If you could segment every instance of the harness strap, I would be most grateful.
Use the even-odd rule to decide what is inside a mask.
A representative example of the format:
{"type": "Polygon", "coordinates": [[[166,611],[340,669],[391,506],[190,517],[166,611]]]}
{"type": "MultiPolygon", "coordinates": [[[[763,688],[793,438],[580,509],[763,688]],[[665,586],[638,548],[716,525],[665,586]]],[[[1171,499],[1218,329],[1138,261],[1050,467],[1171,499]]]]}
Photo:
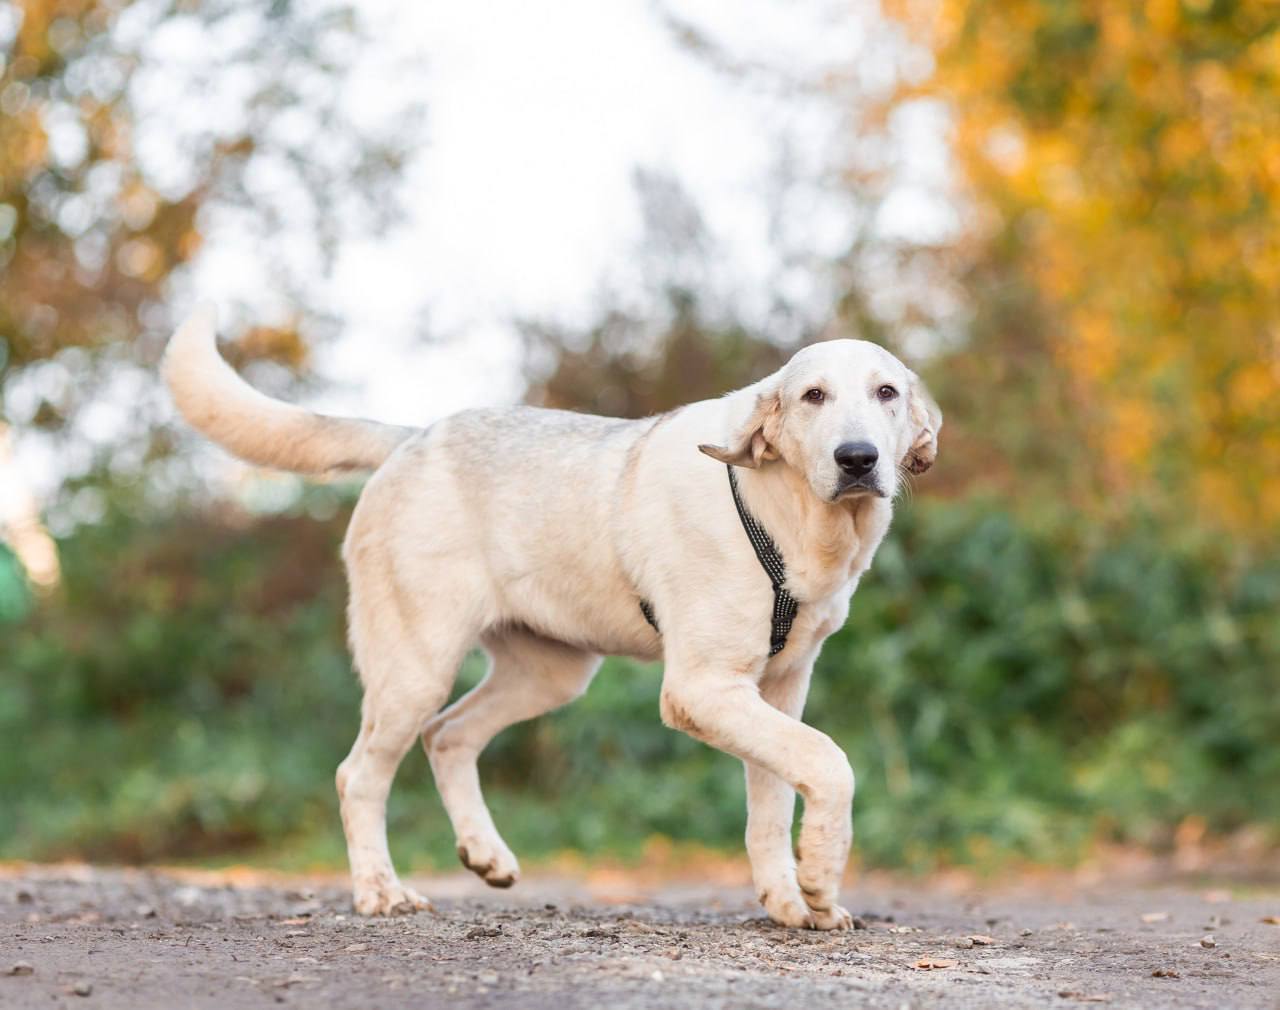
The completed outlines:
{"type": "Polygon", "coordinates": [[[785,563],[773,540],[746,507],[742,500],[734,466],[727,464],[728,477],[734,501],[740,520],[761,565],[770,579],[775,594],[772,618],[769,656],[775,655],[784,648],[798,609],[798,602],[785,587],[785,563]]]}
{"type": "MultiPolygon", "coordinates": [[[[734,466],[727,464],[728,479],[738,516],[760,564],[769,578],[774,590],[774,605],[772,614],[769,656],[774,656],[784,648],[798,610],[799,603],[785,587],[785,563],[773,540],[746,507],[741,497],[734,466]]],[[[638,603],[642,614],[656,632],[661,633],[651,603],[642,598],[638,603]]]]}

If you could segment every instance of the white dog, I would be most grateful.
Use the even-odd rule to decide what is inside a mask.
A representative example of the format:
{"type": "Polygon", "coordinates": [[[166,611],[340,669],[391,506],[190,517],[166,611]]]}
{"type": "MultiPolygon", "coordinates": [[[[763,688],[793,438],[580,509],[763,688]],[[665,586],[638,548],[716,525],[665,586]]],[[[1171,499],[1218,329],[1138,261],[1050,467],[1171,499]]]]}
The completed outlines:
{"type": "Polygon", "coordinates": [[[210,438],[249,462],[302,473],[375,469],[355,509],[343,549],[350,583],[350,638],[364,691],[360,732],[336,776],[358,913],[391,915],[427,907],[424,900],[397,880],[386,842],[385,805],[395,770],[415,739],[422,738],[465,865],[496,887],[510,886],[520,871],[483,801],[476,764],[479,753],[504,728],[561,707],[585,691],[605,653],[665,661],[659,713],[666,724],[739,758],[745,763],[749,809],[746,839],[757,894],[771,919],[788,927],[847,928],[851,917],[836,901],[850,845],[854,777],[846,756],[830,738],[800,721],[813,663],[825,639],[844,623],[852,594],[886,532],[903,471],[922,472],[934,461],[941,417],[916,375],[880,346],[850,339],[818,343],[801,350],[779,371],[742,390],[652,418],[624,420],[525,407],[461,412],[422,431],[318,415],[264,396],[245,384],[217,353],[213,310],[204,308],[178,329],[167,350],[163,373],[184,417],[210,438]],[[492,659],[484,682],[442,712],[461,660],[478,643],[492,659]],[[793,858],[791,828],[796,790],[805,798],[804,819],[793,858]]]}

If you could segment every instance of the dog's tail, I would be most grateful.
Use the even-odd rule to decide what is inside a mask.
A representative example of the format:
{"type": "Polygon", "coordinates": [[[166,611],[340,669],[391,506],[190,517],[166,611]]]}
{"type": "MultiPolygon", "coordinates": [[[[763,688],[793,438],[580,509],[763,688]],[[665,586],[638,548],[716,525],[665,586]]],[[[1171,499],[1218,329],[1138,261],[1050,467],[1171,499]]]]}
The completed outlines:
{"type": "Polygon", "coordinates": [[[169,342],[160,368],[182,416],[194,427],[238,457],[254,464],[303,473],[376,469],[413,430],[364,420],[333,417],[315,413],[264,395],[245,383],[221,356],[216,347],[215,312],[211,305],[203,304],[181,325],[169,342]]]}

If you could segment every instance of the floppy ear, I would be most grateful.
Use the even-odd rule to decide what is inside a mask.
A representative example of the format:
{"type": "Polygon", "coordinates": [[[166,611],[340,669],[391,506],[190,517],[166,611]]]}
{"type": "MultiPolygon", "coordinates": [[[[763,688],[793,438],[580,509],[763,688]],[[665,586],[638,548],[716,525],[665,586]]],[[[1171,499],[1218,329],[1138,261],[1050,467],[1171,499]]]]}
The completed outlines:
{"type": "Polygon", "coordinates": [[[780,455],[777,446],[782,416],[782,407],[779,384],[775,383],[759,394],[750,416],[732,436],[728,446],[702,444],[698,446],[700,451],[723,463],[755,469],[762,461],[778,459],[780,455]]]}
{"type": "Polygon", "coordinates": [[[912,426],[912,442],[903,461],[912,474],[919,474],[928,470],[936,459],[938,443],[938,433],[942,425],[942,413],[920,379],[913,373],[908,402],[909,419],[912,426]]]}

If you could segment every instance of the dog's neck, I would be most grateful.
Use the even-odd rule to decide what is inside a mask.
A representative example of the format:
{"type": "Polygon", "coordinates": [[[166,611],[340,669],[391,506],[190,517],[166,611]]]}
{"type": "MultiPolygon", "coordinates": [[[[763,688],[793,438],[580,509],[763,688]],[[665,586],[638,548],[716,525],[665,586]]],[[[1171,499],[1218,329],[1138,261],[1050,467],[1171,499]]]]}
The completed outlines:
{"type": "Polygon", "coordinates": [[[828,595],[862,574],[888,528],[893,506],[888,499],[863,495],[833,503],[818,500],[802,474],[781,460],[738,472],[745,505],[773,539],[786,562],[789,584],[815,595],[828,595]]]}

